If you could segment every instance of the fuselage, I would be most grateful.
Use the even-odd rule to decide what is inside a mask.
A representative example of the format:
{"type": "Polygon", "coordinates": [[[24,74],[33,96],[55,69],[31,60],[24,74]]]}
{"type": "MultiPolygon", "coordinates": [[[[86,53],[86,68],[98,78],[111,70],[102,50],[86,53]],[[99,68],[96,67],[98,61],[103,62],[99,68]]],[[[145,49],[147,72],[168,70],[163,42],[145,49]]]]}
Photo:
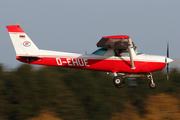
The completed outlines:
{"type": "MultiPolygon", "coordinates": [[[[16,53],[16,59],[22,62],[32,64],[52,66],[63,67],[75,68],[82,69],[97,70],[101,71],[112,72],[114,76],[113,81],[114,85],[118,88],[122,88],[125,84],[121,76],[116,73],[128,73],[128,74],[121,74],[125,77],[133,77],[129,74],[143,74],[147,76],[150,81],[149,87],[153,89],[157,87],[153,80],[151,72],[161,70],[165,68],[166,64],[174,61],[169,58],[169,48],[167,45],[167,57],[163,56],[146,55],[138,53],[138,50],[134,43],[129,36],[125,35],[120,35],[108,36],[102,37],[96,45],[99,49],[91,54],[80,54],[54,51],[44,50],[39,49],[27,35],[19,25],[19,24],[15,25],[10,25],[6,27],[8,31],[16,53]]],[[[168,72],[168,66],[167,68],[167,74],[168,72]]],[[[140,77],[139,76],[134,77],[140,77]]]]}
{"type": "Polygon", "coordinates": [[[172,61],[172,60],[163,56],[154,56],[142,54],[138,54],[137,51],[136,47],[132,40],[131,40],[129,36],[125,35],[108,36],[104,37],[97,43],[97,47],[101,47],[101,48],[91,54],[86,55],[80,54],[63,52],[44,50],[39,49],[27,35],[18,24],[14,25],[6,26],[16,52],[16,57],[19,61],[31,64],[46,65],[51,66],[66,67],[84,69],[97,70],[110,72],[117,73],[149,73],[154,71],[161,70],[167,65],[165,64],[172,61]],[[124,53],[128,53],[128,56],[124,55],[124,53]],[[123,55],[118,54],[120,53],[123,54],[123,55]]]}
{"type": "MultiPolygon", "coordinates": [[[[64,67],[75,68],[84,69],[95,70],[111,72],[120,73],[150,73],[154,71],[162,70],[166,66],[166,62],[165,61],[166,57],[164,56],[157,56],[141,54],[137,55],[134,57],[134,61],[135,69],[131,69],[131,64],[129,56],[124,56],[120,57],[112,55],[107,53],[106,55],[87,54],[80,54],[63,52],[59,52],[44,50],[39,50],[39,54],[38,57],[27,57],[22,57],[22,55],[17,55],[17,60],[27,63],[31,64],[44,65],[53,66],[64,67]]],[[[171,59],[168,60],[171,61],[171,59]]]]}

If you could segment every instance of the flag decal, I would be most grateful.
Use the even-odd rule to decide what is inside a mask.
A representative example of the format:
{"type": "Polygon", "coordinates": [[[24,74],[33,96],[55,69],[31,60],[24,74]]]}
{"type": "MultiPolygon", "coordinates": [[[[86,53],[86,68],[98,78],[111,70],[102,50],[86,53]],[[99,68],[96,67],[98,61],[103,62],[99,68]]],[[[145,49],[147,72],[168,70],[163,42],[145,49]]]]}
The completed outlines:
{"type": "Polygon", "coordinates": [[[25,35],[20,35],[19,38],[21,39],[25,39],[25,35]]]}

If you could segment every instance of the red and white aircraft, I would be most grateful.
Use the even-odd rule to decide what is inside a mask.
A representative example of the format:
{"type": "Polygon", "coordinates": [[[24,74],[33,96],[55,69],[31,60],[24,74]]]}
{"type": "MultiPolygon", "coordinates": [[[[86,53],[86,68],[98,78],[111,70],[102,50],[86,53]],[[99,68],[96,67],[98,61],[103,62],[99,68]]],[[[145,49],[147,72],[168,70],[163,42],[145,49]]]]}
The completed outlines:
{"type": "Polygon", "coordinates": [[[84,69],[104,71],[113,73],[114,77],[113,82],[117,88],[122,88],[124,85],[124,80],[121,78],[130,77],[141,77],[146,76],[150,81],[149,85],[151,89],[156,88],[156,84],[153,80],[151,72],[160,70],[164,69],[166,65],[174,60],[167,57],[163,56],[147,55],[143,54],[139,54],[135,45],[128,35],[124,35],[108,36],[104,37],[97,43],[97,47],[101,48],[90,54],[82,54],[62,52],[45,50],[38,49],[38,48],[31,40],[18,24],[14,25],[6,26],[15,49],[16,53],[16,59],[22,62],[32,64],[43,65],[63,67],[75,68],[84,69]]]}

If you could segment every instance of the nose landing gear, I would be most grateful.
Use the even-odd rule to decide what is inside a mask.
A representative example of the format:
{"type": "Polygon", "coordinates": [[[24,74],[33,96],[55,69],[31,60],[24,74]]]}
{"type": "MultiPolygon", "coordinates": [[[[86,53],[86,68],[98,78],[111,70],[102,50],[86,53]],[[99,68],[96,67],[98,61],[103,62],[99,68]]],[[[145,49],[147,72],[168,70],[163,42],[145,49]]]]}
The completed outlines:
{"type": "Polygon", "coordinates": [[[150,81],[149,86],[151,89],[155,89],[157,86],[155,82],[153,80],[152,74],[151,73],[148,75],[147,76],[150,81]]]}

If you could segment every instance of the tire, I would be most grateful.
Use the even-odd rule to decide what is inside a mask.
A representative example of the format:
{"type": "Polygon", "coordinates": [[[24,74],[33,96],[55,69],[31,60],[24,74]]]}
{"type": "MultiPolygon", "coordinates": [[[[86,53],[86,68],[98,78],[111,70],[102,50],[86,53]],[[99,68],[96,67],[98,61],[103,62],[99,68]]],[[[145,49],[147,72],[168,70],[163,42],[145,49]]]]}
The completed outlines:
{"type": "Polygon", "coordinates": [[[125,83],[123,80],[123,83],[121,85],[117,86],[115,84],[116,88],[120,89],[124,87],[125,83]]]}
{"type": "Polygon", "coordinates": [[[149,86],[151,89],[155,89],[157,86],[155,82],[153,83],[151,82],[150,81],[149,86]]]}
{"type": "Polygon", "coordinates": [[[123,79],[119,76],[116,76],[113,80],[114,85],[116,86],[120,86],[124,83],[123,79]]]}

